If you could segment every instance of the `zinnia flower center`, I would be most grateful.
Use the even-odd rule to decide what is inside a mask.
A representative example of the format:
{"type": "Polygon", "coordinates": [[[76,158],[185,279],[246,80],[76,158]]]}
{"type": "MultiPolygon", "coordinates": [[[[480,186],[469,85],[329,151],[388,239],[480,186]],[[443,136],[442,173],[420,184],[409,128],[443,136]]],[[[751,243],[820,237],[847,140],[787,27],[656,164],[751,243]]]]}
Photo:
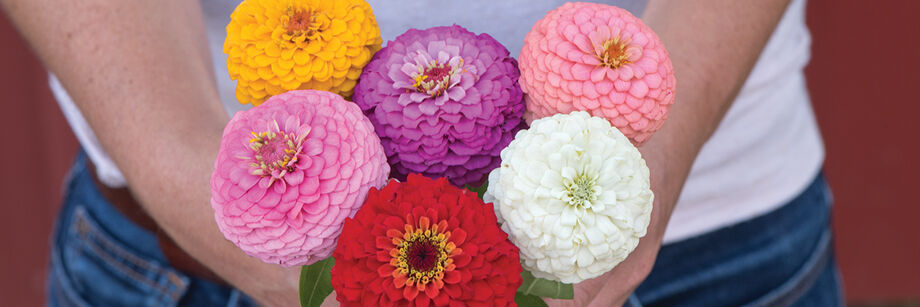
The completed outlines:
{"type": "Polygon", "coordinates": [[[571,181],[566,180],[565,184],[566,194],[566,200],[570,205],[581,208],[586,208],[591,207],[591,204],[598,199],[598,195],[597,176],[589,176],[583,172],[575,176],[571,181]]]}
{"type": "Polygon", "coordinates": [[[312,15],[310,11],[304,10],[296,10],[292,15],[288,25],[288,32],[302,31],[307,30],[312,22],[312,15]]]}
{"type": "Polygon", "coordinates": [[[395,247],[390,250],[391,259],[390,264],[395,268],[393,272],[394,280],[400,288],[402,282],[409,286],[415,286],[422,290],[430,283],[435,283],[439,288],[443,285],[441,281],[447,271],[452,271],[455,267],[452,256],[459,254],[461,250],[449,241],[451,232],[446,230],[448,222],[444,221],[429,227],[430,220],[425,216],[418,218],[418,228],[411,224],[406,224],[404,232],[392,230],[388,232],[391,236],[395,247]]]}
{"type": "Polygon", "coordinates": [[[419,240],[412,243],[407,246],[406,255],[409,269],[413,271],[422,272],[434,271],[436,264],[445,258],[445,252],[431,241],[419,240]]]}
{"type": "Polygon", "coordinates": [[[630,54],[628,50],[628,41],[622,40],[618,37],[605,41],[603,45],[604,50],[598,57],[604,66],[615,69],[632,62],[629,61],[630,54]]]}
{"type": "Polygon", "coordinates": [[[448,65],[442,64],[438,66],[431,67],[423,74],[423,78],[430,80],[442,81],[446,78],[451,77],[449,76],[450,68],[446,66],[448,65]]]}
{"type": "Polygon", "coordinates": [[[317,28],[315,22],[315,15],[311,9],[307,8],[299,8],[289,7],[287,14],[282,17],[284,25],[288,35],[292,36],[292,39],[299,36],[305,36],[304,40],[309,40],[316,32],[317,28]]]}
{"type": "Polygon", "coordinates": [[[459,83],[460,74],[463,64],[463,60],[459,58],[459,65],[452,66],[448,63],[440,63],[436,60],[431,62],[427,67],[419,67],[417,75],[413,77],[415,90],[422,93],[427,93],[433,97],[441,95],[454,85],[459,83]]]}
{"type": "Polygon", "coordinates": [[[276,179],[279,179],[287,173],[292,171],[297,161],[297,153],[298,155],[305,136],[300,136],[282,131],[273,132],[268,131],[259,133],[251,132],[253,137],[249,140],[251,149],[255,152],[253,159],[254,160],[250,165],[253,169],[252,174],[262,176],[271,176],[276,179]]]}

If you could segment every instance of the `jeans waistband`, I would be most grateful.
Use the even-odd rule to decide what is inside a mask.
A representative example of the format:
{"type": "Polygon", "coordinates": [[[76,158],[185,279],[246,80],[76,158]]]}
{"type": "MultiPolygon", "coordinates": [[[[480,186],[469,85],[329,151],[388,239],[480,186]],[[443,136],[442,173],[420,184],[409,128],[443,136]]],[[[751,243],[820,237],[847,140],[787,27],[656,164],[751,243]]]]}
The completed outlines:
{"type": "MultiPolygon", "coordinates": [[[[159,248],[155,234],[137,225],[117,210],[113,206],[100,192],[94,183],[86,154],[80,150],[77,156],[73,167],[68,175],[65,193],[66,200],[64,204],[78,204],[85,208],[102,227],[118,240],[129,245],[132,249],[146,257],[166,263],[166,258],[159,248]]],[[[73,209],[65,206],[62,213],[71,216],[73,209]]]]}

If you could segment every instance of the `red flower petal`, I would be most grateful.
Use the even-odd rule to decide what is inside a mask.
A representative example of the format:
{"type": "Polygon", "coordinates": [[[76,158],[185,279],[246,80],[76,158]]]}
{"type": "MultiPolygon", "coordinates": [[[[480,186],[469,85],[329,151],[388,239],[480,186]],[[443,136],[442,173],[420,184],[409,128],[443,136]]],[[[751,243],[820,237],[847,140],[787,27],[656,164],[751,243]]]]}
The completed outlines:
{"type": "Polygon", "coordinates": [[[403,292],[396,288],[390,287],[388,287],[388,284],[384,281],[380,281],[382,282],[382,286],[385,290],[386,297],[390,302],[394,302],[399,301],[404,298],[403,297],[403,292]]]}
{"type": "Polygon", "coordinates": [[[429,284],[425,290],[425,293],[428,297],[433,299],[438,296],[439,292],[439,290],[436,286],[429,284]]]}
{"type": "Polygon", "coordinates": [[[465,241],[467,236],[467,232],[462,229],[459,228],[451,232],[451,241],[458,246],[462,245],[465,241]]]}
{"type": "Polygon", "coordinates": [[[436,306],[444,306],[448,305],[450,301],[450,297],[449,296],[445,294],[441,294],[433,299],[436,306]]]}
{"type": "Polygon", "coordinates": [[[391,239],[387,237],[377,237],[376,240],[376,247],[380,249],[390,249],[394,247],[394,246],[391,239]]]}
{"type": "Polygon", "coordinates": [[[406,284],[407,280],[406,275],[404,274],[398,274],[394,276],[394,286],[397,288],[401,288],[406,284]]]}
{"type": "Polygon", "coordinates": [[[476,300],[483,301],[489,299],[493,294],[492,290],[487,283],[481,281],[477,281],[472,283],[474,289],[473,293],[476,300]]]}
{"type": "Polygon", "coordinates": [[[423,231],[428,230],[430,225],[430,221],[428,217],[426,216],[422,216],[418,218],[418,227],[423,231]]]}
{"type": "Polygon", "coordinates": [[[415,306],[418,307],[426,307],[430,305],[430,301],[428,297],[426,297],[422,296],[415,300],[415,306]]]}
{"type": "Polygon", "coordinates": [[[472,257],[469,253],[463,253],[459,255],[458,255],[453,258],[454,260],[454,264],[458,267],[464,267],[468,265],[471,261],[472,257]]]}
{"type": "Polygon", "coordinates": [[[411,300],[415,299],[418,294],[418,288],[414,287],[404,287],[403,290],[403,297],[406,299],[411,301],[411,300]]]}
{"type": "Polygon", "coordinates": [[[379,277],[386,277],[391,276],[394,270],[394,267],[387,263],[382,265],[377,269],[379,277]]]}
{"type": "Polygon", "coordinates": [[[346,306],[397,306],[458,305],[513,305],[514,294],[521,282],[518,252],[495,222],[494,211],[474,196],[448,184],[446,180],[433,180],[420,176],[410,176],[406,183],[392,181],[380,191],[372,190],[365,203],[354,217],[346,222],[334,254],[336,262],[332,270],[332,284],[338,295],[337,299],[346,306]],[[411,252],[440,254],[439,265],[422,269],[416,268],[429,276],[426,284],[417,279],[419,275],[400,273],[396,266],[411,268],[421,262],[409,260],[426,254],[406,254],[411,252]]]}
{"type": "Polygon", "coordinates": [[[445,282],[449,284],[454,284],[458,283],[461,279],[461,273],[457,271],[449,271],[448,273],[447,271],[443,280],[445,282]]]}
{"type": "Polygon", "coordinates": [[[446,285],[443,289],[445,293],[446,293],[452,298],[458,298],[460,297],[462,293],[461,286],[459,285],[446,285]]]}

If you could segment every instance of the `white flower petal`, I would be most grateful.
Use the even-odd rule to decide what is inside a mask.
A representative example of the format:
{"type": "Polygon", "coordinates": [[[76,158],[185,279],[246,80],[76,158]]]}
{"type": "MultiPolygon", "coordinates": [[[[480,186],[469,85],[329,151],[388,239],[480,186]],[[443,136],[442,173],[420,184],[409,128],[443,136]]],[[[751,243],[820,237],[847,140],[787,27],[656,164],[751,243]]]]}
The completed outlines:
{"type": "Polygon", "coordinates": [[[645,233],[649,222],[653,197],[649,183],[649,172],[641,155],[626,137],[604,119],[592,117],[583,111],[535,120],[529,130],[522,130],[501,154],[502,165],[491,173],[485,200],[495,203],[496,213],[513,243],[520,248],[523,266],[539,277],[574,283],[598,276],[608,271],[625,259],[645,233]]]}

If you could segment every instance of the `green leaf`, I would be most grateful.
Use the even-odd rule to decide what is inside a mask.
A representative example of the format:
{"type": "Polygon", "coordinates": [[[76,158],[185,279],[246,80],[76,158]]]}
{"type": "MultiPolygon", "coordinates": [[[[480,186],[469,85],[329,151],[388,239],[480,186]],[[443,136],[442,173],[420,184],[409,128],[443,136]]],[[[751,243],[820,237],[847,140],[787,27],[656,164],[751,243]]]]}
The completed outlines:
{"type": "Polygon", "coordinates": [[[334,263],[334,258],[331,257],[308,266],[303,266],[300,274],[299,289],[300,302],[302,307],[317,307],[321,305],[324,300],[332,291],[330,270],[334,263]]]}
{"type": "Polygon", "coordinates": [[[523,270],[521,274],[523,279],[523,281],[517,292],[521,294],[558,299],[572,299],[574,295],[573,285],[535,277],[528,270],[523,270]]]}
{"type": "Polygon", "coordinates": [[[488,181],[485,181],[481,186],[477,187],[472,186],[468,184],[464,187],[468,190],[477,193],[478,197],[482,199],[485,192],[486,192],[488,185],[488,181]]]}
{"type": "Polygon", "coordinates": [[[515,303],[520,307],[546,307],[548,306],[545,301],[543,301],[540,297],[532,295],[522,294],[519,291],[515,296],[515,303]]]}

